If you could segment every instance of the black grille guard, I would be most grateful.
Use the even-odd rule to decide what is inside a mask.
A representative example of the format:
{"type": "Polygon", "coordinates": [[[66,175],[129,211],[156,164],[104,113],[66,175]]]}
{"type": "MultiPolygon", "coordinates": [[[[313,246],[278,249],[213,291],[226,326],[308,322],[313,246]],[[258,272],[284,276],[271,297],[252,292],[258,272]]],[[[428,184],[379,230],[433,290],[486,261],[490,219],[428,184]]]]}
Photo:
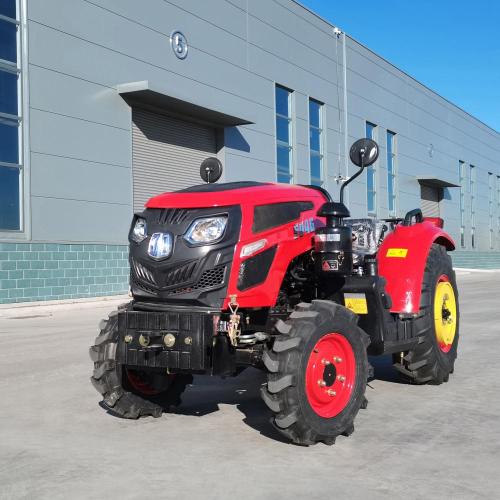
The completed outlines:
{"type": "Polygon", "coordinates": [[[195,209],[147,209],[137,216],[144,218],[146,222],[148,235],[158,232],[170,232],[173,237],[173,250],[171,256],[161,261],[151,258],[148,254],[149,237],[140,243],[130,242],[129,258],[131,273],[130,285],[134,299],[141,302],[162,302],[174,305],[189,305],[220,308],[226,295],[235,246],[238,240],[241,224],[241,211],[239,206],[231,206],[218,209],[211,208],[195,209]],[[212,245],[191,245],[183,237],[195,219],[227,213],[228,219],[223,239],[212,245]]]}

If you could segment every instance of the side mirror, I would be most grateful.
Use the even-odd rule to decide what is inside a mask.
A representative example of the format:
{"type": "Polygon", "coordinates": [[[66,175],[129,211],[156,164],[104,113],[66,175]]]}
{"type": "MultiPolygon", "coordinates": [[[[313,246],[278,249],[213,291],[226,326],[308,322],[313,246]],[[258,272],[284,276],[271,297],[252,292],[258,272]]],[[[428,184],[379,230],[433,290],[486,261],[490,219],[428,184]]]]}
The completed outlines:
{"type": "Polygon", "coordinates": [[[204,182],[209,183],[214,183],[219,180],[222,174],[223,169],[222,164],[218,158],[214,157],[208,157],[201,163],[200,168],[200,176],[204,182]]]}
{"type": "Polygon", "coordinates": [[[350,158],[353,164],[361,168],[366,167],[374,163],[377,159],[379,155],[379,148],[378,144],[374,141],[367,138],[363,138],[358,140],[351,146],[350,153],[350,158]]]}
{"type": "Polygon", "coordinates": [[[367,138],[358,139],[351,147],[350,152],[350,158],[353,164],[361,168],[356,173],[342,184],[340,191],[340,203],[343,203],[343,196],[346,186],[360,175],[365,167],[374,163],[377,159],[379,155],[379,148],[376,142],[367,138]]]}

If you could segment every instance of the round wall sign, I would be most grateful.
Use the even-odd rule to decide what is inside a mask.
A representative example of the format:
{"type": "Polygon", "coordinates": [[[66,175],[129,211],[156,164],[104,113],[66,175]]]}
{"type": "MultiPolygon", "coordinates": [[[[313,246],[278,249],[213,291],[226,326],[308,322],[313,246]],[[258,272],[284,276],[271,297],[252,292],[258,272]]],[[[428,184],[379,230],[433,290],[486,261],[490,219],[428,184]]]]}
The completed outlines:
{"type": "Polygon", "coordinates": [[[177,58],[181,59],[185,59],[188,53],[188,43],[186,38],[182,32],[178,31],[174,31],[170,37],[170,41],[172,49],[177,58]]]}

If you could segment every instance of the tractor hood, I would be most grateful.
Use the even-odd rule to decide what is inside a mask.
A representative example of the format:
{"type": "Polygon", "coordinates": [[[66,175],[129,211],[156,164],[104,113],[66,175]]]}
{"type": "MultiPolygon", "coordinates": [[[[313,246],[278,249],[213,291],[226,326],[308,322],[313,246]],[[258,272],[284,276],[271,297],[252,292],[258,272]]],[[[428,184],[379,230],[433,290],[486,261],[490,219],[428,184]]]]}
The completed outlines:
{"type": "Polygon", "coordinates": [[[203,306],[220,309],[226,309],[229,295],[237,295],[240,307],[264,307],[274,305],[282,281],[291,260],[312,249],[312,233],[324,222],[317,217],[318,208],[328,199],[328,194],[319,188],[283,184],[251,182],[236,182],[194,186],[177,192],[161,194],[148,200],[144,211],[134,216],[130,236],[131,291],[136,300],[168,304],[203,306]],[[212,242],[200,243],[191,241],[190,232],[196,222],[223,217],[226,221],[223,235],[212,242]],[[137,241],[131,236],[138,220],[144,234],[137,241]],[[157,244],[162,247],[161,256],[157,252],[157,244]]]}
{"type": "Polygon", "coordinates": [[[161,194],[150,199],[146,204],[146,208],[195,208],[218,207],[243,204],[247,201],[254,203],[258,200],[258,204],[263,204],[291,200],[308,200],[313,196],[324,196],[311,188],[297,185],[253,182],[237,182],[199,185],[175,192],[161,194]]]}

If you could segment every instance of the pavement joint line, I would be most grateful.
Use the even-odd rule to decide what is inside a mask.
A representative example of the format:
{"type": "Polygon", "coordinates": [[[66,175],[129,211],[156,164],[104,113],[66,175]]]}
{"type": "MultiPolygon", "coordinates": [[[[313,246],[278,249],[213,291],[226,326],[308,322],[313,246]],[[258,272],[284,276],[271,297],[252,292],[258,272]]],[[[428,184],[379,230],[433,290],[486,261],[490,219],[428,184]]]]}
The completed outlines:
{"type": "Polygon", "coordinates": [[[127,302],[132,299],[127,295],[109,295],[111,296],[93,297],[88,297],[76,299],[71,299],[48,301],[41,301],[27,302],[8,304],[0,304],[0,318],[13,318],[28,315],[35,313],[40,314],[57,311],[70,310],[76,308],[84,308],[101,307],[108,306],[112,307],[119,303],[127,302]]]}
{"type": "Polygon", "coordinates": [[[481,273],[496,273],[500,272],[500,269],[487,269],[467,268],[461,268],[455,267],[454,269],[455,271],[471,273],[476,273],[474,272],[481,273]]]}
{"type": "Polygon", "coordinates": [[[125,294],[118,295],[114,295],[91,297],[85,297],[69,299],[53,300],[33,301],[13,303],[4,304],[0,304],[0,310],[5,309],[13,308],[34,307],[40,307],[56,305],[63,305],[76,303],[97,302],[101,301],[118,300],[127,300],[131,297],[125,294]]]}

